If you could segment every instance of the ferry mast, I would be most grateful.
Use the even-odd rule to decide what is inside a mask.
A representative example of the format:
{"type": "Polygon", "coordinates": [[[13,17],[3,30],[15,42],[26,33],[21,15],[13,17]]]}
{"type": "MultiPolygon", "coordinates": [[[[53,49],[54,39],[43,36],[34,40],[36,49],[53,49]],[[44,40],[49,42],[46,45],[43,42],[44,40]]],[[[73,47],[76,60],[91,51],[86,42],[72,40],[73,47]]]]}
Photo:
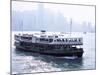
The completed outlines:
{"type": "Polygon", "coordinates": [[[72,19],[70,19],[70,35],[71,37],[72,27],[72,19]]]}

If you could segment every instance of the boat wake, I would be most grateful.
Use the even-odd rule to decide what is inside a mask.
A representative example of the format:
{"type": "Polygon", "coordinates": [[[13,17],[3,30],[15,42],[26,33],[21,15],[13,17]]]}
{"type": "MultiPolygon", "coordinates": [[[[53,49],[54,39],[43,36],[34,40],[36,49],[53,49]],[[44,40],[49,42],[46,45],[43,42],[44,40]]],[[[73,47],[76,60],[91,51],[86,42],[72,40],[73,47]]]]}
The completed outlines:
{"type": "Polygon", "coordinates": [[[73,56],[69,57],[65,56],[66,57],[54,57],[56,58],[60,58],[64,59],[62,58],[67,59],[75,59],[79,58],[75,56],[71,57],[73,56]]]}

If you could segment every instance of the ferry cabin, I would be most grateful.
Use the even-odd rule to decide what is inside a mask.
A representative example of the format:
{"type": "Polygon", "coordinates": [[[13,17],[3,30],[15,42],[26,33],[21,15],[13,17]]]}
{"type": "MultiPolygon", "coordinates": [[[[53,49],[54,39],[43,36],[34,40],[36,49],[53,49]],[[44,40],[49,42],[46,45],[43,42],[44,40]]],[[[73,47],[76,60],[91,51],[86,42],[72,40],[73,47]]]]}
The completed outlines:
{"type": "Polygon", "coordinates": [[[39,37],[32,35],[25,34],[21,35],[15,35],[15,40],[20,41],[34,43],[46,44],[55,45],[75,45],[73,46],[79,45],[83,45],[83,39],[81,38],[73,38],[75,37],[71,38],[73,37],[69,38],[59,38],[59,36],[55,35],[57,36],[43,36],[43,35],[39,37]]]}
{"type": "Polygon", "coordinates": [[[28,51],[31,51],[44,54],[48,55],[61,56],[75,56],[82,57],[83,53],[83,48],[80,47],[83,45],[83,39],[81,38],[70,37],[68,38],[60,38],[60,37],[56,35],[50,36],[44,35],[40,35],[40,37],[34,35],[24,34],[20,35],[19,33],[19,35],[15,35],[15,43],[16,49],[28,51]]]}

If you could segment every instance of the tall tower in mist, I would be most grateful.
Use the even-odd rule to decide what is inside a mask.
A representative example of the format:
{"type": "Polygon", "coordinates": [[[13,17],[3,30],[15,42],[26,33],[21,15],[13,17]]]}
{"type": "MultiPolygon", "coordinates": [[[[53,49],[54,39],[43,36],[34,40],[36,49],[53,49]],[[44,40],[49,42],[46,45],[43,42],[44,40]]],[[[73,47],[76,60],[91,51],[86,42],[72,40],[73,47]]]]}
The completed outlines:
{"type": "Polygon", "coordinates": [[[44,28],[44,16],[43,18],[44,14],[44,5],[41,3],[38,4],[37,13],[37,29],[43,30],[44,28]]]}

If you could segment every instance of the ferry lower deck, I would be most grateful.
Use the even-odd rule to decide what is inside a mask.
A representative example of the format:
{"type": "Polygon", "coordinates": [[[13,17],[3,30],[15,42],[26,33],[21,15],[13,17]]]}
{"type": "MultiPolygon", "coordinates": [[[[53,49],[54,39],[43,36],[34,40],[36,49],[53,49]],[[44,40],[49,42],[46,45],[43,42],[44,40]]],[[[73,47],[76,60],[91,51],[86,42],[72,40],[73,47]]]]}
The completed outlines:
{"type": "Polygon", "coordinates": [[[22,42],[20,41],[19,43],[15,42],[16,49],[19,50],[29,51],[36,52],[42,54],[50,55],[57,56],[75,56],[82,57],[83,53],[83,48],[78,48],[74,45],[75,46],[71,45],[59,44],[46,44],[36,43],[26,42],[22,42]]]}

